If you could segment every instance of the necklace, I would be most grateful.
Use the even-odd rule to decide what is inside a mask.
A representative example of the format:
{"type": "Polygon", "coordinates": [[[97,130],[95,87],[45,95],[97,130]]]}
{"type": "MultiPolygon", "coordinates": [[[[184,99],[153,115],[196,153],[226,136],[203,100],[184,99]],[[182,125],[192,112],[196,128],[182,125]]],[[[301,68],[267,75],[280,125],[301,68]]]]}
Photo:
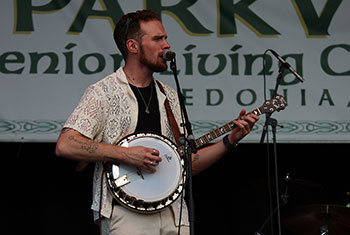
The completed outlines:
{"type": "Polygon", "coordinates": [[[140,95],[145,106],[146,107],[145,112],[146,114],[150,114],[150,112],[149,107],[152,99],[153,93],[153,86],[152,81],[150,85],[151,87],[150,96],[148,102],[148,104],[147,104],[145,99],[142,94],[140,90],[137,86],[135,86],[131,80],[128,75],[126,75],[127,79],[137,90],[140,95]]]}
{"type": "Polygon", "coordinates": [[[146,108],[145,111],[146,114],[150,114],[150,112],[149,107],[152,99],[153,91],[153,86],[151,83],[151,88],[150,97],[148,101],[148,104],[146,104],[146,102],[141,92],[137,86],[136,88],[138,91],[143,101],[143,104],[144,102],[146,108]]]}

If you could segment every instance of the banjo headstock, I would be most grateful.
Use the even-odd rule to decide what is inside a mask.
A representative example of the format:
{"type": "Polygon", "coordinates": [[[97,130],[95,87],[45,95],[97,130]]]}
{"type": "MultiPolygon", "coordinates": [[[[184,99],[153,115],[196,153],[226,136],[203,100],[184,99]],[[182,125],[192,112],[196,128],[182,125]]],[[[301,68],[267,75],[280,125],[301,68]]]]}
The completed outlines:
{"type": "Polygon", "coordinates": [[[285,98],[281,95],[277,94],[270,100],[265,101],[263,105],[262,106],[258,108],[262,115],[263,113],[267,114],[271,114],[276,111],[280,112],[278,111],[284,110],[287,105],[287,102],[285,98]]]}

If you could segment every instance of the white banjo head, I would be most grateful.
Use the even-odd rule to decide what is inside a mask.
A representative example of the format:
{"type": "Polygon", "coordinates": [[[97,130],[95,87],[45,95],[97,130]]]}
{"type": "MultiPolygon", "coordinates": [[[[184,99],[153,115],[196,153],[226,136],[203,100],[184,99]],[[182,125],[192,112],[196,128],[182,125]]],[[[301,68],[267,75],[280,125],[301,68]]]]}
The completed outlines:
{"type": "Polygon", "coordinates": [[[114,164],[110,164],[105,167],[108,185],[111,193],[123,206],[141,213],[152,213],[164,209],[176,200],[182,192],[185,179],[184,162],[180,157],[177,151],[177,146],[165,137],[154,134],[144,133],[130,135],[121,140],[118,144],[125,147],[142,146],[157,149],[162,160],[155,168],[157,172],[151,173],[126,164],[121,164],[118,166],[114,164]]]}

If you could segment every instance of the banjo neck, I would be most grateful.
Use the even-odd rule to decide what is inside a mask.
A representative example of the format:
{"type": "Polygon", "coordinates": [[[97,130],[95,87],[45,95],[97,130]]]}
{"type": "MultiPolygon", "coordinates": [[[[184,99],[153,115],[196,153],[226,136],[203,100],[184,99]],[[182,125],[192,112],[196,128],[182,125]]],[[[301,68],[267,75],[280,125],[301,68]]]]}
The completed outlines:
{"type": "MultiPolygon", "coordinates": [[[[218,129],[213,130],[208,133],[203,135],[195,140],[196,147],[199,148],[217,138],[232,130],[238,126],[234,123],[234,120],[233,120],[229,122],[217,128],[218,129]]],[[[179,153],[182,157],[185,153],[185,151],[184,146],[180,146],[178,152],[179,150],[179,153]]],[[[260,115],[262,113],[258,112],[256,114],[260,115]]],[[[258,110],[258,109],[259,108],[255,109],[258,110]]]]}
{"type": "MultiPolygon", "coordinates": [[[[280,95],[275,95],[273,99],[271,100],[265,101],[263,105],[249,112],[255,114],[259,116],[262,114],[272,114],[273,112],[283,110],[287,105],[287,103],[284,97],[280,95]]],[[[203,135],[195,140],[196,147],[198,148],[221,136],[237,127],[237,125],[233,122],[236,120],[233,120],[229,122],[208,133],[203,135]]],[[[185,153],[185,147],[181,145],[178,149],[180,156],[183,156],[185,153]]]]}

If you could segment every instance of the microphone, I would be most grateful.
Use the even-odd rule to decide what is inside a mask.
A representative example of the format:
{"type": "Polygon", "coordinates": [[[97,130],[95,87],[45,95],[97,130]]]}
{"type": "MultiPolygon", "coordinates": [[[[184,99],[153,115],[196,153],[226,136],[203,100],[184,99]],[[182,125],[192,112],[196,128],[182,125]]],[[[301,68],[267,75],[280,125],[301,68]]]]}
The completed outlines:
{"type": "Polygon", "coordinates": [[[299,75],[290,65],[289,63],[288,63],[280,56],[273,50],[271,49],[267,49],[285,66],[300,82],[304,82],[304,78],[299,75]]]}
{"type": "Polygon", "coordinates": [[[176,54],[176,53],[168,49],[165,49],[162,55],[162,59],[163,58],[168,61],[169,61],[175,58],[176,54]]]}

